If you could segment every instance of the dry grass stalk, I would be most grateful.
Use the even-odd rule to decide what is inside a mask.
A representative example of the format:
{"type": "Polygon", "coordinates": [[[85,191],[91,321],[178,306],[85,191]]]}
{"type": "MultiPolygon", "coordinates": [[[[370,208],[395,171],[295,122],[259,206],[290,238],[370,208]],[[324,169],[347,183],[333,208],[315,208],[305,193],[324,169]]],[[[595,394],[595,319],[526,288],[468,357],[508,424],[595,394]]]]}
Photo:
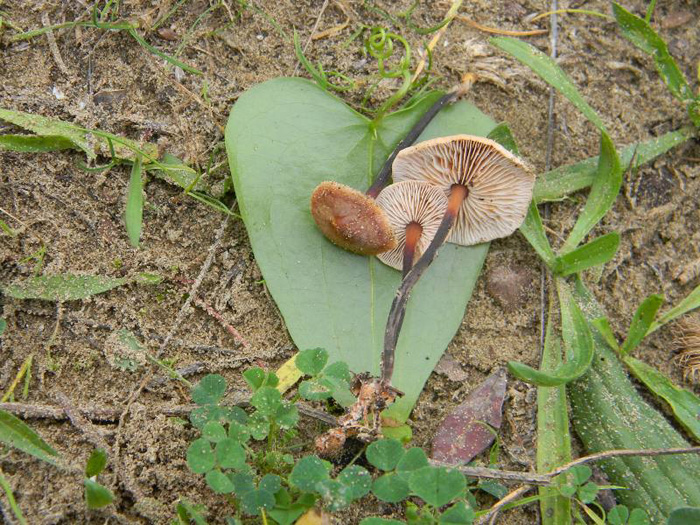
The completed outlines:
{"type": "Polygon", "coordinates": [[[679,354],[674,358],[682,365],[684,379],[697,382],[700,374],[700,322],[695,318],[688,318],[678,323],[678,334],[674,340],[674,349],[679,354]]]}

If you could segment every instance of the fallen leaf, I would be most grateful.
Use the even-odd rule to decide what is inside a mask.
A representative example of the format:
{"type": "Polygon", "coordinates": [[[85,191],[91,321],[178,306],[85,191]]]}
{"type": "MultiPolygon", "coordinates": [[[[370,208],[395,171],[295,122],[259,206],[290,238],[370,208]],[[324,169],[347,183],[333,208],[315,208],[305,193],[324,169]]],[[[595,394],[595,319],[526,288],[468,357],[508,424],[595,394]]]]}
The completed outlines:
{"type": "Polygon", "coordinates": [[[450,381],[459,382],[465,381],[469,375],[466,371],[464,371],[459,361],[450,355],[446,353],[442,357],[436,366],[435,371],[440,374],[445,375],[450,381]]]}
{"type": "Polygon", "coordinates": [[[499,369],[494,372],[456,408],[445,418],[438,429],[432,444],[432,459],[452,464],[462,464],[468,462],[491,445],[495,438],[493,433],[485,424],[499,429],[502,421],[502,410],[506,389],[506,376],[505,369],[499,369]]]}

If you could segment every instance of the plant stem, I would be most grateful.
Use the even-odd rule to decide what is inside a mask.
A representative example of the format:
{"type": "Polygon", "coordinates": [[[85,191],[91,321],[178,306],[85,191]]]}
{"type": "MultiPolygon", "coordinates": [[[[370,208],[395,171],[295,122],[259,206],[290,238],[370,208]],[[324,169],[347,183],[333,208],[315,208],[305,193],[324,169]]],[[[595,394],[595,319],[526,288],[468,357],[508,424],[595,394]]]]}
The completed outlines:
{"type": "Polygon", "coordinates": [[[437,255],[438,250],[446,240],[454,223],[461,205],[468,194],[468,189],[462,185],[454,185],[451,190],[448,201],[448,206],[444,216],[435,236],[424,253],[403,279],[391,306],[387,322],[384,340],[384,346],[381,363],[381,382],[386,387],[390,385],[394,367],[396,345],[405,315],[406,306],[412,289],[437,255]]]}
{"type": "Polygon", "coordinates": [[[399,152],[413,144],[431,121],[444,106],[454,102],[462,94],[462,90],[458,88],[452,90],[440,98],[420,119],[409,132],[398,144],[385,162],[382,168],[371,187],[367,190],[366,194],[372,198],[376,198],[383,188],[386,186],[391,175],[391,170],[393,162],[399,152]]]}
{"type": "Polygon", "coordinates": [[[419,223],[412,221],[405,227],[405,246],[403,252],[402,277],[405,277],[412,267],[415,255],[416,246],[422,234],[423,228],[419,223]]]}

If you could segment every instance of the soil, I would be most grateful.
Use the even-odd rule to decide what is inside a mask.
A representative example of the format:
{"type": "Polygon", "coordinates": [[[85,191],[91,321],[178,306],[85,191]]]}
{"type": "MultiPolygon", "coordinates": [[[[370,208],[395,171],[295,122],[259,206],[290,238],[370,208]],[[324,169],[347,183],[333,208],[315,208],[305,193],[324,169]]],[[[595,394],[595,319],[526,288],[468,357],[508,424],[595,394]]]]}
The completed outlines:
{"type": "MultiPolygon", "coordinates": [[[[8,323],[0,348],[0,391],[5,392],[28,356],[35,357],[27,404],[111,410],[109,421],[37,417],[27,421],[76,468],[61,471],[11,449],[0,458],[0,467],[29,523],[169,523],[178,497],[208,505],[210,523],[222,523],[227,501],[208,490],[201,477],[188,471],[184,451],[197,432],[164,409],[189,404],[188,390],[138,354],[125,364],[115,332],[130,329],[154,354],[171,361],[193,380],[212,372],[222,373],[235,390],[244,388],[239,373],[249,365],[277,368],[296,350],[263,283],[242,222],[183,196],[180,189],[154,177],[148,181],[141,250],[130,247],[122,219],[129,172],[124,166],[93,174],[77,168],[85,156],[78,152],[35,154],[0,152],[0,216],[18,235],[0,235],[0,283],[12,283],[39,272],[121,276],[150,271],[167,277],[156,286],[129,285],[89,299],[62,304],[2,298],[2,316],[8,323]],[[110,464],[100,479],[115,491],[116,503],[100,511],[86,511],[79,470],[94,447],[110,447],[110,464]],[[214,254],[198,293],[202,300],[222,315],[219,321],[198,305],[181,310],[210,252],[214,254]],[[133,395],[152,372],[160,381],[133,395]],[[133,401],[120,426],[114,420],[133,401]],[[234,327],[242,337],[236,339],[225,326],[234,327]],[[173,334],[162,355],[158,348],[173,334]]],[[[50,23],[90,19],[90,2],[0,0],[4,25],[0,26],[0,106],[57,118],[151,143],[198,167],[219,166],[201,182],[214,194],[223,194],[228,172],[221,144],[229,108],[248,87],[277,76],[307,75],[295,57],[290,35],[297,30],[311,60],[363,81],[375,72],[376,64],[362,57],[360,39],[348,40],[360,26],[389,23],[373,6],[398,14],[410,7],[412,1],[330,1],[322,13],[323,0],[244,3],[194,0],[181,4],[159,33],[142,31],[149,43],[172,56],[185,38],[180,58],[204,71],[202,76],[182,74],[137,44],[126,32],[82,27],[54,30],[55,47],[46,35],[14,43],[8,20],[25,31],[50,23]],[[314,32],[340,28],[324,38],[309,40],[314,32]]],[[[663,293],[671,305],[696,287],[699,277],[677,279],[699,256],[700,143],[691,141],[625,177],[623,195],[595,233],[618,231],[623,237],[618,255],[597,274],[586,276],[619,335],[624,333],[637,305],[650,293],[663,293]]],[[[539,354],[541,302],[540,262],[518,233],[494,243],[460,329],[447,350],[462,373],[433,374],[412,416],[415,445],[428,446],[439,422],[492,371],[514,359],[536,366],[539,354]],[[521,290],[501,298],[493,279],[510,278],[521,290]]],[[[448,88],[470,71],[479,79],[468,97],[485,112],[510,125],[525,157],[542,173],[547,165],[548,132],[552,134],[550,166],[555,167],[597,154],[598,134],[571,104],[556,96],[552,122],[548,122],[549,89],[539,78],[488,44],[488,34],[455,20],[434,52],[436,87],[448,88]]],[[[650,59],[621,37],[612,21],[581,15],[561,15],[557,45],[558,61],[606,123],[618,146],[649,139],[687,124],[683,110],[659,79],[650,59]]],[[[510,378],[501,434],[501,468],[533,470],[535,446],[535,388],[510,378]]],[[[700,55],[697,1],[672,0],[658,5],[653,19],[687,77],[695,78],[700,55]]],[[[459,13],[486,26],[515,30],[530,29],[525,17],[542,11],[544,4],[528,0],[495,2],[465,2],[459,13]]],[[[695,392],[672,360],[673,324],[646,340],[637,355],[695,392]]],[[[122,0],[120,15],[147,28],[176,5],[175,1],[122,0]]],[[[550,205],[545,223],[556,243],[572,227],[581,198],[550,205]]],[[[424,28],[439,23],[450,2],[432,1],[419,4],[412,21],[424,28]]],[[[340,523],[356,523],[369,512],[395,512],[395,508],[374,502],[336,517],[340,523]]],[[[539,520],[536,504],[502,516],[500,523],[529,524],[539,520]]],[[[398,25],[415,50],[430,38],[398,25]]],[[[389,94],[394,85],[386,82],[368,101],[375,106],[389,94]]],[[[14,524],[4,493],[0,498],[0,516],[14,524]]],[[[549,53],[549,35],[526,39],[549,53]]],[[[586,2],[585,9],[609,12],[607,1],[586,2]]],[[[358,106],[365,91],[358,89],[343,96],[358,106]]],[[[646,5],[636,0],[626,7],[643,14],[646,5]]]]}

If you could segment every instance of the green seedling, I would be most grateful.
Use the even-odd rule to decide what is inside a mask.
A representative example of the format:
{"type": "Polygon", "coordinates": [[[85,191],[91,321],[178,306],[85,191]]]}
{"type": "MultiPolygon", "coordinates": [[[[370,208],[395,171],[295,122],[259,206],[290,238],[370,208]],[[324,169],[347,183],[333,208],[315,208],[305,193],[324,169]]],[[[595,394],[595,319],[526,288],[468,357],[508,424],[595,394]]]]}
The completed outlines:
{"type": "Polygon", "coordinates": [[[86,465],[84,482],[86,503],[89,509],[99,509],[109,504],[114,500],[114,496],[112,492],[101,484],[97,482],[97,477],[104,469],[107,464],[107,453],[102,449],[95,449],[91,454],[86,465]]]}

